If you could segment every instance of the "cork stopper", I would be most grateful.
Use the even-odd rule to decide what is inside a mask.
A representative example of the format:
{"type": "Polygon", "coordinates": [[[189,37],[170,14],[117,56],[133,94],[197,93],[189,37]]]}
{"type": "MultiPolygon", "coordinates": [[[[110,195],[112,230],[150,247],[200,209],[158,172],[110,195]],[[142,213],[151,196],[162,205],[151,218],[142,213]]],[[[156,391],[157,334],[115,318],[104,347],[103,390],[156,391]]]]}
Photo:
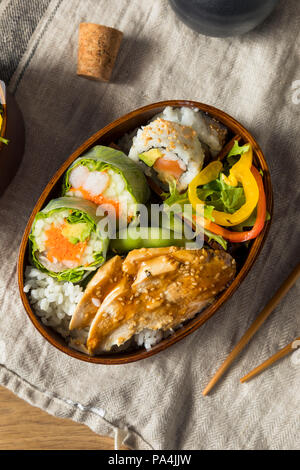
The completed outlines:
{"type": "Polygon", "coordinates": [[[90,79],[98,80],[107,82],[110,79],[122,39],[123,33],[116,29],[101,25],[90,23],[81,23],[79,27],[79,42],[78,53],[77,74],[90,79]]]}

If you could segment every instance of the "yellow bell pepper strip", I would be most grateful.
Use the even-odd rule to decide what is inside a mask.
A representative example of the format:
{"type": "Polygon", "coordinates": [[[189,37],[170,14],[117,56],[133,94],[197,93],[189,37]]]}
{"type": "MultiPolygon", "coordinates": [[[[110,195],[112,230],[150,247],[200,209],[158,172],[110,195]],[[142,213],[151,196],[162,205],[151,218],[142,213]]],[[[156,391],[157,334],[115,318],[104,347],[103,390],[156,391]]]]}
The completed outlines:
{"type": "Polygon", "coordinates": [[[246,220],[251,214],[257,205],[259,197],[259,190],[255,179],[251,171],[252,161],[253,157],[252,152],[252,147],[250,147],[248,151],[240,157],[239,161],[231,168],[228,179],[234,184],[238,182],[242,183],[246,200],[245,204],[232,214],[227,214],[227,213],[214,210],[212,214],[216,224],[224,226],[234,226],[246,220]]]}
{"type": "MultiPolygon", "coordinates": [[[[240,157],[239,161],[231,168],[227,181],[234,186],[239,182],[241,182],[243,186],[246,201],[245,204],[232,214],[215,210],[212,211],[212,216],[216,224],[224,226],[234,226],[246,220],[254,210],[257,204],[259,196],[259,190],[255,179],[251,171],[252,159],[253,159],[252,148],[251,146],[248,151],[240,157]]],[[[220,171],[220,166],[221,162],[216,161],[211,163],[194,178],[190,184],[188,190],[189,199],[194,209],[197,210],[197,205],[204,204],[197,196],[197,186],[205,184],[217,178],[220,171]]]]}
{"type": "Polygon", "coordinates": [[[266,217],[266,198],[264,190],[263,181],[261,176],[258,170],[253,166],[251,168],[251,172],[255,180],[258,187],[259,197],[257,207],[257,215],[255,223],[252,229],[248,231],[240,232],[236,232],[228,230],[206,219],[201,219],[195,216],[196,222],[201,224],[210,231],[234,243],[244,242],[252,239],[257,237],[262,230],[263,229],[266,217]]]}
{"type": "Polygon", "coordinates": [[[228,177],[224,174],[221,175],[221,176],[223,180],[227,185],[235,187],[238,185],[238,182],[236,178],[232,175],[228,176],[228,177]]]}
{"type": "MultiPolygon", "coordinates": [[[[223,167],[222,163],[219,161],[214,161],[210,163],[209,163],[190,183],[188,189],[188,195],[192,197],[196,191],[196,190],[199,185],[203,185],[208,183],[216,179],[219,175],[219,174],[223,167]]],[[[202,200],[200,203],[203,204],[202,200]]]]}
{"type": "Polygon", "coordinates": [[[191,204],[194,209],[197,210],[197,205],[204,206],[204,202],[199,199],[197,195],[197,187],[208,183],[218,178],[219,174],[223,167],[222,163],[219,161],[213,161],[206,166],[203,170],[199,172],[189,184],[188,187],[188,197],[191,204]]]}

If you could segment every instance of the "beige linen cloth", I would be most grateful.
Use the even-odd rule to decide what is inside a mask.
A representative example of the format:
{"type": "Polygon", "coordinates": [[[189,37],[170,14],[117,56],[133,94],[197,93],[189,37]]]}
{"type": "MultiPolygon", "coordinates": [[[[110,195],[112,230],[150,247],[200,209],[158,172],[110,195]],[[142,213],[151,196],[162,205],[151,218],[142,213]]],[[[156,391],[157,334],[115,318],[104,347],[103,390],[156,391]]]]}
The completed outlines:
{"type": "Polygon", "coordinates": [[[300,47],[300,4],[298,0],[282,1],[263,26],[242,37],[226,39],[209,38],[197,34],[178,21],[165,0],[53,0],[40,23],[9,86],[23,110],[26,126],[26,150],[20,170],[0,202],[1,239],[0,290],[0,382],[24,399],[54,415],[84,423],[97,433],[117,436],[117,440],[135,449],[299,449],[300,359],[297,351],[248,384],[240,385],[239,378],[300,334],[300,283],[294,286],[212,394],[205,398],[200,394],[210,378],[255,317],[299,260],[300,157],[299,153],[300,81],[299,53],[300,47]],[[27,317],[19,297],[16,279],[18,247],[29,215],[38,197],[49,179],[74,149],[95,132],[114,119],[142,105],[174,98],[198,100],[218,107],[234,116],[253,132],[264,151],[270,167],[274,186],[275,206],[274,219],[267,242],[256,264],[238,291],[202,328],[168,350],[141,362],[119,366],[90,365],[68,357],[47,343],[35,329],[27,317]],[[111,83],[92,82],[76,76],[76,61],[78,24],[83,21],[94,22],[118,28],[125,33],[111,83]]]}

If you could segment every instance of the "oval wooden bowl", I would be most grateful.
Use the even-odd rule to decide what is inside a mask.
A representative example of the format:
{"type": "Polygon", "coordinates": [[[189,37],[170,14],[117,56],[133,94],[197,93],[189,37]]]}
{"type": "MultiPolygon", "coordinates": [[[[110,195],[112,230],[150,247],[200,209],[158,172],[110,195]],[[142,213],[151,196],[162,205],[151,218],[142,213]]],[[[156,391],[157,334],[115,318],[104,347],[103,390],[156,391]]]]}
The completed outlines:
{"type": "Polygon", "coordinates": [[[270,221],[266,223],[262,232],[252,243],[245,261],[231,285],[213,303],[169,337],[163,340],[148,351],[144,349],[139,349],[132,351],[126,351],[114,354],[105,354],[91,357],[69,347],[61,336],[43,324],[32,310],[27,297],[23,290],[24,286],[24,271],[28,261],[28,238],[35,215],[42,209],[49,200],[59,195],[63,174],[73,161],[93,146],[98,144],[107,145],[117,141],[124,133],[129,132],[138,126],[143,125],[156,114],[161,112],[167,106],[179,107],[185,106],[198,108],[215,118],[226,126],[230,132],[229,138],[239,135],[243,140],[251,143],[254,151],[254,162],[256,167],[262,169],[267,202],[267,210],[272,215],[273,202],[271,181],[268,167],[263,154],[258,144],[252,135],[236,120],[222,111],[211,106],[197,102],[182,100],[173,100],[154,103],[138,109],[118,119],[97,132],[78,148],[64,163],[49,182],[37,202],[30,217],[23,236],[19,252],[18,271],[18,279],[20,295],[24,306],[29,317],[39,332],[54,346],[68,355],[81,360],[97,364],[124,364],[147,358],[169,347],[193,332],[206,322],[229,298],[242,282],[257,258],[265,240],[270,225],[270,221]]]}

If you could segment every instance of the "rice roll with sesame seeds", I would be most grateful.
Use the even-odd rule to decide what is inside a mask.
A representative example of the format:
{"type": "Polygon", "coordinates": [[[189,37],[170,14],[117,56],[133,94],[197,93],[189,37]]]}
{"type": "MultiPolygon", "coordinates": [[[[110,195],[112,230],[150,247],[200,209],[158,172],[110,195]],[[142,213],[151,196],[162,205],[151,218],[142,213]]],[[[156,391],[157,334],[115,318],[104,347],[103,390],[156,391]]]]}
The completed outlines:
{"type": "Polygon", "coordinates": [[[164,189],[168,189],[168,185],[172,180],[176,180],[176,186],[179,191],[183,191],[202,168],[204,159],[204,152],[196,132],[192,127],[169,121],[159,117],[145,126],[138,130],[129,153],[129,157],[134,161],[141,164],[143,171],[164,189]]]}
{"type": "Polygon", "coordinates": [[[99,226],[101,218],[96,215],[97,207],[94,203],[83,199],[68,197],[62,197],[49,202],[47,206],[35,216],[30,236],[30,254],[32,262],[37,268],[60,281],[79,282],[91,272],[96,270],[105,261],[108,244],[108,240],[105,234],[100,233],[99,226]]]}
{"type": "Polygon", "coordinates": [[[130,159],[121,151],[108,147],[98,145],[89,150],[86,154],[75,160],[66,173],[63,186],[63,195],[79,197],[93,202],[99,206],[103,206],[110,213],[109,207],[116,214],[117,218],[124,216],[129,221],[136,216],[137,204],[142,204],[148,201],[150,193],[146,179],[140,167],[130,159]]]}

